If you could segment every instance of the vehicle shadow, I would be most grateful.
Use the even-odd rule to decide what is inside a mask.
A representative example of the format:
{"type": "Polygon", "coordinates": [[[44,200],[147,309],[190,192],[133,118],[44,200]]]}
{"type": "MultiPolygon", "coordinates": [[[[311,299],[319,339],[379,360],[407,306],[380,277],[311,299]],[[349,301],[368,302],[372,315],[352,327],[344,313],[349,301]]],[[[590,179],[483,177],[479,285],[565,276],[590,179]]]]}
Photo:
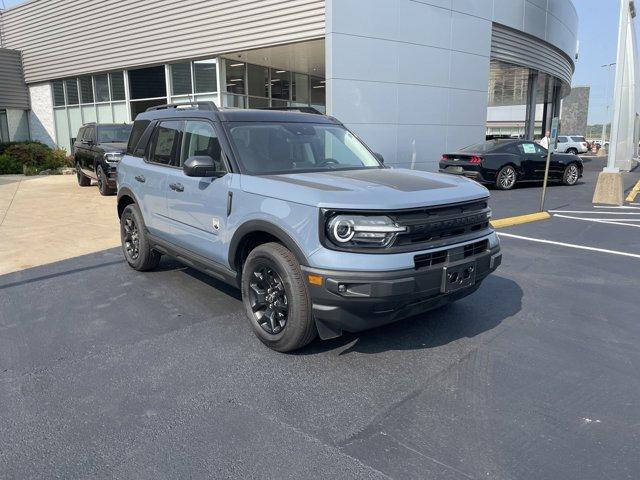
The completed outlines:
{"type": "Polygon", "coordinates": [[[522,307],[523,291],[516,282],[498,275],[494,275],[487,278],[477,292],[457,302],[430,312],[385,326],[359,333],[344,333],[341,337],[326,341],[317,340],[305,348],[293,353],[295,355],[311,355],[343,348],[348,345],[339,355],[354,353],[376,354],[387,351],[404,350],[429,349],[449,344],[463,338],[471,338],[495,328],[508,318],[518,313],[522,307]]]}

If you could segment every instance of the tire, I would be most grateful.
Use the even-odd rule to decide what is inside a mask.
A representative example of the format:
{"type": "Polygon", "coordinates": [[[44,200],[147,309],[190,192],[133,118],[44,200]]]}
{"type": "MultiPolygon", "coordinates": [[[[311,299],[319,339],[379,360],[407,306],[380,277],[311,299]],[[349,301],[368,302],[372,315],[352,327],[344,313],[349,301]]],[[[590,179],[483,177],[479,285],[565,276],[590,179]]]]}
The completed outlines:
{"type": "Polygon", "coordinates": [[[576,155],[578,155],[578,150],[574,148],[570,148],[568,149],[567,149],[566,153],[576,155]]]}
{"type": "Polygon", "coordinates": [[[82,187],[86,187],[91,185],[91,179],[82,173],[79,163],[76,163],[76,173],[77,177],[78,185],[82,187]]]}
{"type": "Polygon", "coordinates": [[[138,271],[148,271],[156,268],[161,258],[161,254],[152,249],[149,243],[142,215],[136,204],[131,204],[126,207],[123,212],[120,219],[120,228],[123,253],[128,264],[134,269],[138,271]]]}
{"type": "Polygon", "coordinates": [[[574,163],[570,163],[565,169],[562,179],[562,183],[568,186],[572,186],[576,184],[579,178],[579,167],[574,163]]]}
{"type": "Polygon", "coordinates": [[[495,185],[497,189],[504,190],[508,190],[512,189],[515,185],[517,177],[517,174],[514,167],[510,165],[506,165],[500,169],[496,177],[495,185]]]}
{"type": "Polygon", "coordinates": [[[102,166],[98,165],[96,170],[97,178],[97,182],[100,194],[104,196],[109,196],[115,193],[114,189],[109,187],[107,181],[107,177],[102,166]]]}
{"type": "Polygon", "coordinates": [[[289,250],[279,243],[268,243],[259,246],[252,250],[243,266],[241,285],[242,296],[249,322],[256,336],[267,346],[275,351],[286,352],[298,349],[310,343],[318,335],[313,319],[310,298],[299,263],[295,257],[289,250]]]}

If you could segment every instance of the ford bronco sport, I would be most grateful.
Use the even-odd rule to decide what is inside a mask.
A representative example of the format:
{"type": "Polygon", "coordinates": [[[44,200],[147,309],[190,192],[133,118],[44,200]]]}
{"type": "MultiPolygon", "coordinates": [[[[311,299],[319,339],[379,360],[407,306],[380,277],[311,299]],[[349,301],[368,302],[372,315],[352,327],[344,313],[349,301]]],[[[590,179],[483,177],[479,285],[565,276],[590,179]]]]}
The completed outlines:
{"type": "Polygon", "coordinates": [[[276,351],[291,351],[310,343],[317,335],[325,339],[382,325],[429,310],[471,294],[501,262],[500,244],[489,223],[488,190],[471,180],[440,174],[384,167],[383,160],[336,119],[305,109],[294,111],[220,109],[208,102],[185,106],[167,105],[150,109],[136,117],[125,155],[118,166],[118,211],[124,255],[131,268],[142,271],[153,269],[164,254],[240,288],[250,324],[260,340],[276,351]]]}

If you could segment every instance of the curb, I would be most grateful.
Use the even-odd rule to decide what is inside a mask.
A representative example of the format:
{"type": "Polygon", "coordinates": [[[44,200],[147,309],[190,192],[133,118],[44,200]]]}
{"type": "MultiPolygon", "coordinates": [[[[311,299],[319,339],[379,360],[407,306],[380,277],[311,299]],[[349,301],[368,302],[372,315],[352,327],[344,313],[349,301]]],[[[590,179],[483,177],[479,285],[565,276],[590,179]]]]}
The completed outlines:
{"type": "Polygon", "coordinates": [[[523,215],[494,220],[490,222],[491,226],[495,229],[498,229],[522,224],[537,221],[550,219],[551,215],[547,212],[537,212],[539,213],[529,214],[523,215]]]}

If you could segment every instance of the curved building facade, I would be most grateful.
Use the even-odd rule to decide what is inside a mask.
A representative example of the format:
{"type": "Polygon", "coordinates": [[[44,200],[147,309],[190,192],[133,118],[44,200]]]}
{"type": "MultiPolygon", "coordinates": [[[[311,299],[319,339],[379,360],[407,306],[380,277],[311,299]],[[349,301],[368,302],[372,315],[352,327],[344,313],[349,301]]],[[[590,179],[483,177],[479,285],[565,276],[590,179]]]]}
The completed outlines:
{"type": "Polygon", "coordinates": [[[238,107],[295,106],[312,105],[342,120],[385,157],[388,164],[433,171],[442,153],[485,139],[488,109],[501,106],[526,105],[528,135],[533,136],[536,110],[548,119],[559,112],[559,100],[569,92],[577,45],[578,16],[570,0],[242,0],[182,1],[169,6],[162,0],[144,2],[108,0],[90,2],[92,28],[78,29],[77,23],[68,21],[70,12],[87,10],[85,0],[33,0],[0,13],[3,46],[20,52],[30,99],[29,126],[33,138],[68,148],[82,123],[131,121],[141,110],[160,103],[211,100],[221,105],[238,107]]]}

